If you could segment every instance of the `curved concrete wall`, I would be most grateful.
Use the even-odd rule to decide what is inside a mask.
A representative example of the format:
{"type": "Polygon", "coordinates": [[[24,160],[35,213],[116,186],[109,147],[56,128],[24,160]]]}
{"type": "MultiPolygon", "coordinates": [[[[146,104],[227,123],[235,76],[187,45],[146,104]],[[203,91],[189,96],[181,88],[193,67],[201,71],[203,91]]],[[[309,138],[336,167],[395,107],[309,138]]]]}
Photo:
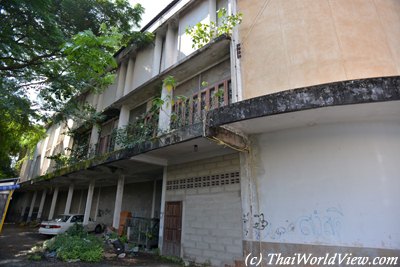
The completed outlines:
{"type": "MultiPolygon", "coordinates": [[[[400,186],[399,172],[400,126],[397,121],[375,122],[365,122],[340,123],[286,130],[253,136],[250,166],[255,172],[254,183],[257,187],[259,212],[265,221],[264,227],[251,237],[247,234],[254,230],[248,223],[244,223],[244,240],[271,242],[374,248],[389,249],[400,249],[399,213],[400,205],[400,196],[397,191],[400,186]]],[[[243,208],[244,215],[251,214],[248,208],[243,208]]]]}
{"type": "Polygon", "coordinates": [[[246,0],[238,0],[238,11],[243,13],[243,21],[239,28],[240,40],[242,47],[242,58],[243,100],[271,93],[295,88],[338,81],[372,77],[400,75],[400,7],[400,1],[396,0],[379,1],[375,0],[321,0],[317,1],[297,0],[272,0],[268,1],[246,0]]]}

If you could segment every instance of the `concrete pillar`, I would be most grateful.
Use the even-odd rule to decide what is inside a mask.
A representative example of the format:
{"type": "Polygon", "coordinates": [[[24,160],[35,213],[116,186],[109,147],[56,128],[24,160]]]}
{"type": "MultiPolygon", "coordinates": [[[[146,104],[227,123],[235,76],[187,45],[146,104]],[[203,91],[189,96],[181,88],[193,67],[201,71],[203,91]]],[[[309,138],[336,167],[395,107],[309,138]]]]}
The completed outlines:
{"type": "MultiPolygon", "coordinates": [[[[237,58],[237,44],[240,43],[238,26],[233,29],[231,38],[230,47],[231,74],[232,88],[232,101],[235,102],[241,101],[243,98],[242,81],[241,60],[237,58]]],[[[228,1],[228,14],[236,14],[237,10],[236,1],[228,1]]]]}
{"type": "Polygon", "coordinates": [[[161,95],[161,99],[163,99],[164,103],[160,111],[158,125],[159,133],[160,135],[166,132],[169,132],[170,128],[170,124],[171,118],[172,109],[171,100],[173,96],[173,94],[172,90],[170,91],[167,90],[163,84],[161,95]]]}
{"type": "MultiPolygon", "coordinates": [[[[258,222],[259,217],[258,216],[260,212],[258,202],[258,188],[256,178],[254,172],[254,162],[259,159],[255,159],[253,153],[240,153],[241,179],[240,183],[241,189],[242,210],[243,214],[243,240],[255,240],[260,234],[260,230],[254,228],[253,225],[258,222]]],[[[254,251],[259,253],[260,251],[259,243],[254,245],[252,241],[250,246],[249,251],[254,251]]]]}
{"type": "Polygon", "coordinates": [[[49,214],[48,219],[48,220],[52,220],[54,216],[55,208],[57,200],[59,188],[57,186],[54,190],[53,194],[52,201],[49,214]]]}
{"type": "Polygon", "coordinates": [[[211,22],[215,22],[216,24],[217,18],[217,13],[216,15],[217,7],[216,0],[209,0],[209,4],[208,2],[209,8],[209,21],[211,22]]]}
{"type": "Polygon", "coordinates": [[[92,205],[93,193],[94,191],[95,181],[93,178],[90,182],[88,190],[87,198],[86,203],[84,216],[83,225],[87,225],[89,221],[90,214],[92,205]]]}
{"type": "Polygon", "coordinates": [[[79,202],[78,211],[79,215],[81,213],[82,205],[83,200],[84,190],[81,190],[80,198],[79,202]]]}
{"type": "Polygon", "coordinates": [[[164,226],[164,222],[165,202],[166,194],[167,174],[167,167],[164,167],[163,172],[162,186],[161,199],[160,216],[159,235],[158,247],[162,253],[163,250],[163,238],[164,226]]]}
{"type": "MultiPolygon", "coordinates": [[[[127,106],[125,105],[121,106],[121,108],[118,123],[118,127],[119,129],[124,127],[128,125],[129,123],[130,108],[127,106]]],[[[115,144],[115,149],[117,150],[122,148],[122,145],[118,143],[115,144]]]]}
{"type": "MultiPolygon", "coordinates": [[[[53,138],[52,143],[50,149],[50,156],[53,155],[55,147],[57,146],[58,142],[59,136],[61,132],[62,125],[60,124],[58,124],[57,127],[52,134],[53,134],[53,138]]],[[[51,162],[50,158],[49,160],[48,158],[46,166],[44,166],[44,170],[48,171],[47,170],[49,169],[51,162]]]]}
{"type": "Polygon", "coordinates": [[[47,193],[47,189],[44,189],[42,193],[41,202],[40,200],[39,208],[37,216],[37,220],[40,220],[42,215],[43,210],[46,197],[47,193]]]}
{"type": "MultiPolygon", "coordinates": [[[[64,148],[68,148],[70,144],[71,136],[69,135],[65,135],[63,141],[63,146],[64,148]]],[[[67,128],[72,129],[74,123],[72,119],[68,119],[67,124],[67,128]]],[[[64,150],[63,152],[65,153],[68,152],[64,150]]]]}
{"type": "Polygon", "coordinates": [[[175,36],[174,27],[171,23],[170,25],[169,23],[166,35],[165,48],[165,69],[169,67],[175,63],[176,59],[176,53],[175,36]]]}
{"type": "Polygon", "coordinates": [[[101,112],[103,108],[103,103],[104,93],[101,93],[98,98],[97,104],[96,107],[96,112],[101,112]]]}
{"type": "Polygon", "coordinates": [[[120,228],[119,227],[120,216],[122,205],[123,194],[124,188],[124,182],[125,178],[124,175],[120,175],[118,178],[116,195],[114,211],[113,222],[113,227],[116,229],[120,228]]]}
{"type": "Polygon", "coordinates": [[[71,204],[73,196],[74,188],[74,184],[71,183],[69,187],[66,203],[65,210],[64,209],[64,214],[69,214],[70,212],[71,204]]]}
{"type": "Polygon", "coordinates": [[[130,58],[128,63],[128,67],[127,69],[125,81],[123,95],[124,95],[128,94],[131,90],[133,82],[133,78],[134,70],[135,60],[131,58],[130,58]]]}
{"type": "Polygon", "coordinates": [[[116,93],[116,100],[120,99],[124,94],[124,90],[126,77],[127,71],[127,62],[122,62],[120,65],[118,72],[118,81],[116,93]]]}
{"type": "Polygon", "coordinates": [[[89,144],[90,144],[88,152],[89,155],[94,155],[96,152],[96,144],[97,144],[99,140],[100,130],[101,130],[98,125],[94,124],[92,128],[91,133],[89,144]]]}
{"type": "Polygon", "coordinates": [[[94,218],[95,222],[97,219],[99,207],[100,200],[101,188],[100,186],[98,189],[98,191],[96,205],[94,218]]]}
{"type": "MultiPolygon", "coordinates": [[[[161,98],[165,102],[159,115],[159,127],[160,134],[164,133],[169,131],[170,127],[170,120],[172,108],[171,101],[173,93],[172,91],[169,91],[163,86],[161,94],[161,98]]],[[[175,37],[174,29],[172,24],[169,24],[167,29],[165,45],[166,46],[165,51],[165,69],[175,63],[176,56],[175,37]]]]}
{"type": "Polygon", "coordinates": [[[155,44],[153,60],[152,75],[153,77],[159,74],[160,72],[161,61],[162,51],[162,39],[163,39],[160,33],[157,33],[155,39],[155,44]]]}
{"type": "Polygon", "coordinates": [[[24,218],[26,208],[27,208],[29,201],[29,195],[30,195],[28,192],[24,194],[24,200],[22,208],[20,217],[20,221],[22,222],[24,218]]]}
{"type": "Polygon", "coordinates": [[[44,140],[40,141],[39,142],[36,146],[30,167],[27,177],[30,178],[34,178],[34,171],[36,164],[40,164],[36,162],[39,152],[40,150],[41,152],[41,147],[44,140]]]}
{"type": "Polygon", "coordinates": [[[121,108],[118,123],[118,128],[121,128],[129,124],[129,122],[130,108],[126,105],[121,106],[121,108]]]}
{"type": "Polygon", "coordinates": [[[27,220],[28,222],[32,220],[31,219],[32,215],[36,200],[37,196],[37,191],[34,191],[32,198],[31,205],[30,204],[30,209],[29,211],[27,220]]]}
{"type": "Polygon", "coordinates": [[[154,218],[155,216],[155,208],[156,202],[155,204],[156,198],[157,182],[157,180],[154,180],[153,187],[152,203],[151,218],[154,218]]]}
{"type": "Polygon", "coordinates": [[[51,132],[48,131],[46,132],[47,136],[44,141],[45,142],[41,143],[41,149],[40,147],[41,152],[40,157],[40,161],[39,170],[36,171],[38,172],[34,174],[34,176],[39,175],[43,174],[42,173],[44,161],[45,161],[46,153],[47,148],[51,133],[51,132]]]}

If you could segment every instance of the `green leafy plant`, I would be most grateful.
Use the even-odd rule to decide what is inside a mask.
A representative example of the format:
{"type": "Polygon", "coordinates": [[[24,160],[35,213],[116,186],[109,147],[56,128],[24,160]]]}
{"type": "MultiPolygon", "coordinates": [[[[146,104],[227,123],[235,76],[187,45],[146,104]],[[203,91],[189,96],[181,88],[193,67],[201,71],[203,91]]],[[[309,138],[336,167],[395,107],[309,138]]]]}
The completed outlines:
{"type": "Polygon", "coordinates": [[[97,262],[101,260],[103,256],[103,250],[104,252],[102,241],[101,239],[84,231],[82,225],[75,225],[66,232],[62,234],[55,237],[49,241],[44,243],[43,247],[49,251],[56,251],[58,258],[64,261],[73,260],[79,260],[89,262],[97,262]]]}
{"type": "Polygon", "coordinates": [[[123,244],[128,243],[128,239],[127,235],[123,235],[119,237],[118,236],[119,241],[123,243],[123,244]]]}
{"type": "Polygon", "coordinates": [[[175,90],[176,85],[176,81],[174,77],[170,75],[166,77],[163,81],[163,86],[169,91],[167,92],[171,92],[174,88],[175,90]]]}
{"type": "Polygon", "coordinates": [[[224,34],[228,36],[231,36],[234,27],[242,22],[242,14],[240,13],[233,15],[227,15],[227,9],[223,8],[217,11],[217,15],[221,22],[217,26],[217,23],[213,22],[207,23],[203,23],[199,22],[194,26],[186,28],[185,33],[191,36],[193,44],[192,45],[193,48],[200,48],[207,44],[213,39],[224,34]]]}

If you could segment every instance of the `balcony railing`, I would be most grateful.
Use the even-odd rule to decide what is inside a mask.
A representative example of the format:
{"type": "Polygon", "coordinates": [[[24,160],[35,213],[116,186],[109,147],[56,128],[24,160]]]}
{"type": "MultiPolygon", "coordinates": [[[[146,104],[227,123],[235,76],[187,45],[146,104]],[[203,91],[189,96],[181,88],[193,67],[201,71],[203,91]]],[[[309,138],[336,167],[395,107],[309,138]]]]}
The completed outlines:
{"type": "Polygon", "coordinates": [[[232,88],[230,79],[226,79],[204,89],[195,94],[188,98],[181,98],[177,99],[172,108],[171,123],[171,129],[175,129],[202,121],[207,111],[220,107],[225,106],[232,103],[232,88]]]}

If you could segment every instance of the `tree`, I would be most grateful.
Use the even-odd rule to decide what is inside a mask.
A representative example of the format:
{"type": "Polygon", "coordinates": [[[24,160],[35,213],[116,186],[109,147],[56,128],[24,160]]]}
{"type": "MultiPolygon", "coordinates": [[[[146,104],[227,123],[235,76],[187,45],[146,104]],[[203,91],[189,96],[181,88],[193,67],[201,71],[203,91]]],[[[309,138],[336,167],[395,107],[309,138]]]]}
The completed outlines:
{"type": "Polygon", "coordinates": [[[20,151],[26,151],[27,141],[32,140],[39,137],[44,130],[35,125],[40,116],[39,110],[61,111],[67,102],[71,107],[71,98],[75,95],[88,90],[99,92],[113,82],[113,75],[116,65],[113,55],[120,47],[126,45],[130,42],[135,42],[139,45],[150,40],[152,35],[132,30],[137,27],[144,9],[139,5],[131,7],[127,0],[16,0],[12,1],[0,0],[0,75],[0,176],[10,175],[9,164],[13,156],[21,155],[20,151]],[[42,101],[37,103],[32,102],[29,96],[34,89],[41,97],[42,101]]]}

